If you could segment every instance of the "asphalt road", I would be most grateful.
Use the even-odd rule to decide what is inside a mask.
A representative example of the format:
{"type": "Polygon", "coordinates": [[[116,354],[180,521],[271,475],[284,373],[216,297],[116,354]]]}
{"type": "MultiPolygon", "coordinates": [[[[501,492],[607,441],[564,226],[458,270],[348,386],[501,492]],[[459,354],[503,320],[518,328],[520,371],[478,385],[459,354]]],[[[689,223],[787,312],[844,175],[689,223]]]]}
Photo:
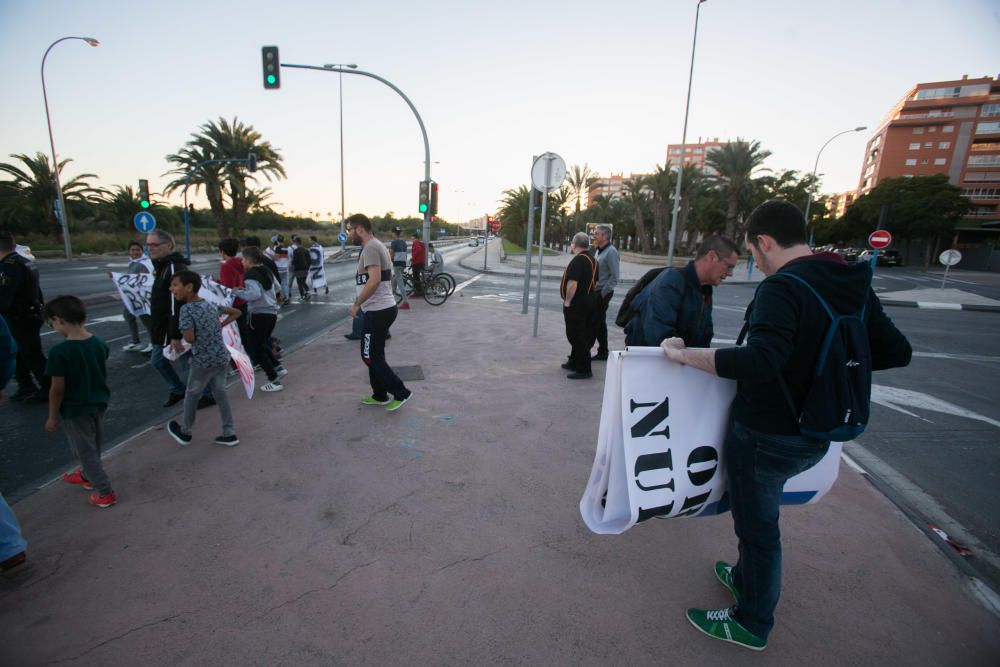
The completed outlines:
{"type": "MultiPolygon", "coordinates": [[[[1000,354],[997,348],[1000,313],[945,311],[890,307],[886,310],[910,340],[916,355],[908,368],[877,373],[874,381],[884,402],[873,404],[871,424],[857,443],[909,480],[993,554],[1000,554],[1000,503],[996,502],[1000,468],[1000,354]]],[[[108,443],[114,443],[174,414],[160,407],[168,391],[143,355],[120,351],[128,336],[118,303],[104,303],[91,307],[92,329],[112,346],[109,374],[113,398],[107,416],[108,443]]],[[[45,406],[12,404],[0,402],[0,419],[4,425],[0,450],[0,491],[15,500],[72,465],[62,433],[44,433],[45,406]]],[[[276,333],[286,347],[295,347],[330,326],[346,320],[348,306],[353,296],[353,262],[327,264],[332,293],[283,309],[276,333]]],[[[523,285],[521,277],[486,274],[458,265],[463,257],[468,267],[480,266],[483,250],[459,246],[445,249],[446,268],[460,282],[476,278],[454,297],[509,304],[520,303],[523,285]]],[[[96,294],[108,291],[105,272],[124,265],[114,258],[104,261],[42,264],[43,287],[49,296],[61,293],[96,294]]],[[[753,293],[753,286],[724,285],[715,292],[714,315],[717,345],[731,344],[742,324],[743,312],[753,293]]],[[[918,269],[882,269],[875,285],[879,292],[939,286],[940,273],[918,269]]],[[[958,272],[949,286],[1000,299],[1000,275],[958,272]]],[[[1000,591],[1000,570],[981,552],[968,560],[995,589],[1000,591]]],[[[543,281],[541,307],[557,311],[561,308],[557,281],[543,281]]],[[[194,268],[205,273],[217,273],[217,259],[197,256],[194,268]]],[[[609,310],[616,312],[626,289],[618,290],[609,310]]],[[[57,334],[48,331],[43,339],[46,349],[57,342],[57,334]]],[[[343,363],[357,363],[353,354],[343,363]]],[[[536,284],[531,284],[532,304],[536,284]]],[[[921,507],[910,507],[920,515],[921,507]]]]}

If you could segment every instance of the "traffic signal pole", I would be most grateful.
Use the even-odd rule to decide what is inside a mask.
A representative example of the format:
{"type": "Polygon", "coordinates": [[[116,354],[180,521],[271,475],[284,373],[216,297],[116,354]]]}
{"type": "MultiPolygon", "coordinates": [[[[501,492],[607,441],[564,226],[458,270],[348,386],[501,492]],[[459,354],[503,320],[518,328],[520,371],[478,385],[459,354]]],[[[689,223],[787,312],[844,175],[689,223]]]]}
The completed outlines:
{"type": "MultiPolygon", "coordinates": [[[[342,74],[350,74],[364,76],[379,81],[393,90],[404,100],[414,114],[420,129],[424,145],[425,155],[425,168],[424,181],[430,181],[430,154],[428,137],[422,118],[411,100],[395,85],[386,79],[375,74],[357,69],[349,69],[338,67],[328,67],[280,63],[280,67],[287,68],[314,70],[325,72],[336,72],[342,74]]],[[[422,238],[425,244],[430,242],[430,231],[431,209],[429,205],[423,215],[422,238]]]]}

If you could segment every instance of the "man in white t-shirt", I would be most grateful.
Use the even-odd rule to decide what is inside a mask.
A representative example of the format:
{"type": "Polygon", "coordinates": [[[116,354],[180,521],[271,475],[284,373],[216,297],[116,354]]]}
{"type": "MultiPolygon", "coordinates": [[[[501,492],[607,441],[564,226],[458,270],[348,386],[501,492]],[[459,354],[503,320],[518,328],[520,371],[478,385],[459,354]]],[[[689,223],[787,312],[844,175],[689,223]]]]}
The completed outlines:
{"type": "Polygon", "coordinates": [[[350,309],[350,316],[355,318],[360,310],[363,320],[363,333],[361,341],[361,356],[368,369],[372,393],[361,400],[363,405],[384,405],[388,411],[395,411],[413,396],[388,364],[385,357],[385,340],[398,313],[391,287],[393,263],[388,250],[373,234],[370,220],[364,214],[356,214],[347,219],[346,225],[352,244],[362,246],[356,272],[356,298],[350,309]]]}

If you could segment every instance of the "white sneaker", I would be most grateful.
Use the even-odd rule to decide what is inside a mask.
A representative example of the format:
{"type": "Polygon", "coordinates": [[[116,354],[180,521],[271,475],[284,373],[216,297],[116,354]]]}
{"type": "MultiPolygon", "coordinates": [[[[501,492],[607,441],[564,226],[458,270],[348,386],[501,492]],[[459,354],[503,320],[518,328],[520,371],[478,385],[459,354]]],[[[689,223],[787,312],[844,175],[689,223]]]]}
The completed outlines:
{"type": "Polygon", "coordinates": [[[139,343],[130,343],[123,346],[122,349],[124,351],[139,351],[144,347],[139,343]]]}
{"type": "Polygon", "coordinates": [[[279,392],[283,390],[283,385],[276,380],[268,383],[259,388],[262,392],[279,392]]]}
{"type": "Polygon", "coordinates": [[[145,354],[149,354],[153,351],[153,347],[152,344],[147,344],[147,345],[140,350],[139,349],[140,352],[145,354]]]}
{"type": "Polygon", "coordinates": [[[290,372],[286,369],[282,366],[278,366],[275,370],[279,378],[286,376],[290,372]]]}

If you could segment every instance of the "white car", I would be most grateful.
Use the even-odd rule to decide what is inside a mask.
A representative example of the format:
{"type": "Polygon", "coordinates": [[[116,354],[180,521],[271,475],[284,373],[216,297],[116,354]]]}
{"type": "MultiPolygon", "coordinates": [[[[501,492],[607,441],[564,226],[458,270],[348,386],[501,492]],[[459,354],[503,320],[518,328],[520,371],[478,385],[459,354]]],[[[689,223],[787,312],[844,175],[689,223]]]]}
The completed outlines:
{"type": "Polygon", "coordinates": [[[479,239],[475,237],[471,239],[467,245],[470,247],[478,247],[479,243],[479,239]]]}

